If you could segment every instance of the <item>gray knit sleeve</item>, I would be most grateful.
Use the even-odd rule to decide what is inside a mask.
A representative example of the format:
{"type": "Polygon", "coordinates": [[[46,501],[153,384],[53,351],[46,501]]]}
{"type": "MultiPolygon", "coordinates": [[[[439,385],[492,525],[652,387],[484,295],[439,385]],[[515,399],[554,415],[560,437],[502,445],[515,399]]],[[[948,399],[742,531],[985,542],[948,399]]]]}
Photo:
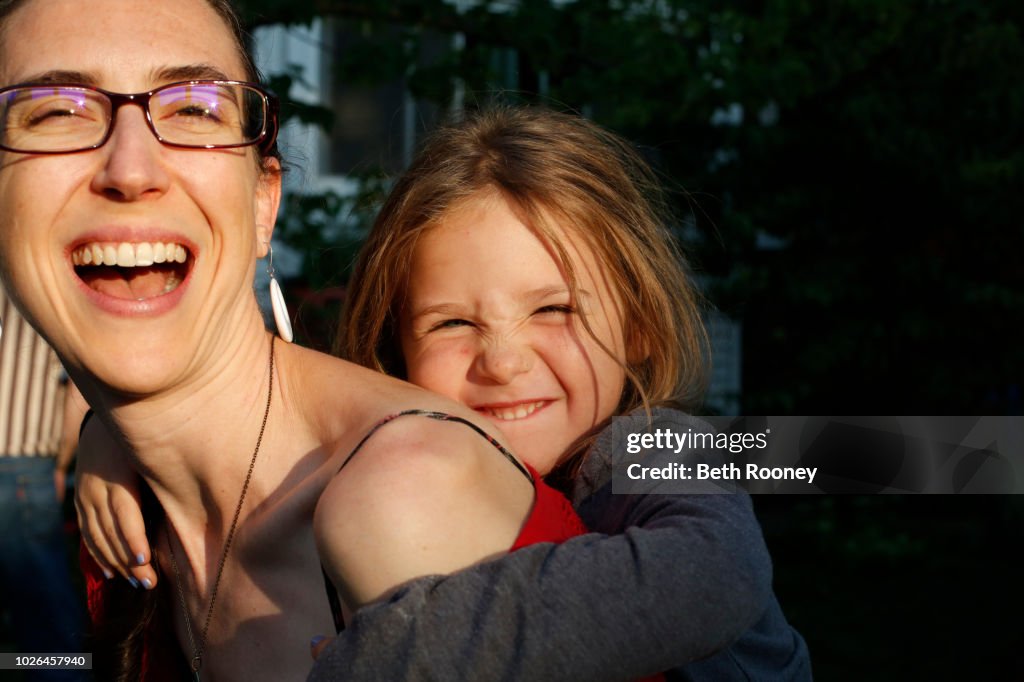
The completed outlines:
{"type": "MultiPolygon", "coordinates": [[[[596,456],[589,461],[577,507],[593,532],[558,545],[547,543],[527,547],[502,558],[452,575],[421,578],[405,585],[386,602],[364,607],[316,662],[309,680],[630,680],[706,657],[728,646],[761,617],[772,598],[770,560],[747,494],[629,495],[612,493],[608,457],[596,456]]],[[[594,455],[607,455],[608,442],[598,442],[594,455]]]]}

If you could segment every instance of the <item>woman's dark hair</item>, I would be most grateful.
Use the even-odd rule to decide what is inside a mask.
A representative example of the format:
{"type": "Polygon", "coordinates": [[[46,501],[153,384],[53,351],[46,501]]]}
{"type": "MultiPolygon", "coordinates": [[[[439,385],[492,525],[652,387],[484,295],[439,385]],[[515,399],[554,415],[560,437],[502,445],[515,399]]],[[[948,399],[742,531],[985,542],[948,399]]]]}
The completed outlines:
{"type": "MultiPolygon", "coordinates": [[[[115,579],[104,585],[102,607],[99,614],[100,621],[93,624],[87,649],[94,652],[94,674],[99,681],[136,682],[145,675],[151,678],[154,674],[185,679],[188,674],[185,655],[174,655],[180,648],[174,638],[170,609],[176,606],[168,590],[173,588],[173,581],[160,580],[161,588],[150,590],[135,590],[125,580],[115,579]]],[[[251,82],[260,82],[260,76],[249,48],[247,37],[238,14],[229,0],[205,0],[224,22],[232,36],[247,80],[251,82]]],[[[151,491],[143,485],[143,513],[147,528],[153,534],[163,527],[163,512],[151,491]]],[[[33,0],[0,0],[0,47],[6,38],[5,32],[7,19],[33,0]]],[[[281,160],[276,144],[266,149],[255,148],[258,163],[263,172],[279,172],[280,165],[269,163],[270,159],[281,160]]],[[[155,548],[157,544],[151,537],[150,545],[155,548]]]]}

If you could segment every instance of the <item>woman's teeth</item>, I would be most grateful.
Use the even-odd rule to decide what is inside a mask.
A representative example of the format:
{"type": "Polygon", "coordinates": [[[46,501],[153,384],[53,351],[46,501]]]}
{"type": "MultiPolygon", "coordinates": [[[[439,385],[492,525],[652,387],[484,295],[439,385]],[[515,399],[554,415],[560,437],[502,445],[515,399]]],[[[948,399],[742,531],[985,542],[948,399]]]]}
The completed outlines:
{"type": "Polygon", "coordinates": [[[174,243],[130,243],[122,242],[117,244],[109,243],[90,243],[74,249],[71,255],[74,266],[88,266],[147,267],[155,264],[168,263],[185,263],[189,254],[183,245],[174,243]]]}
{"type": "Polygon", "coordinates": [[[538,402],[522,404],[512,407],[505,408],[489,407],[483,408],[483,411],[500,420],[505,421],[511,421],[526,418],[545,405],[546,401],[538,401],[538,402]]]}
{"type": "Polygon", "coordinates": [[[77,276],[89,287],[95,291],[113,298],[140,301],[159,296],[172,292],[185,280],[189,269],[190,253],[183,244],[172,242],[90,242],[74,248],[70,255],[77,276]]]}

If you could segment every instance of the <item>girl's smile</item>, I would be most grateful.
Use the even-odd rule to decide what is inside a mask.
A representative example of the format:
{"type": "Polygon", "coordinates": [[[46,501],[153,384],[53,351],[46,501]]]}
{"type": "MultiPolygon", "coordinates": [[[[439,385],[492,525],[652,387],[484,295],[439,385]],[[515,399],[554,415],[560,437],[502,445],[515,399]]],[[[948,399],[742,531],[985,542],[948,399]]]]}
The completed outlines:
{"type": "Polygon", "coordinates": [[[508,402],[474,405],[470,406],[485,415],[504,422],[515,421],[529,418],[543,410],[554,402],[550,399],[542,399],[538,400],[524,400],[508,402]]]}

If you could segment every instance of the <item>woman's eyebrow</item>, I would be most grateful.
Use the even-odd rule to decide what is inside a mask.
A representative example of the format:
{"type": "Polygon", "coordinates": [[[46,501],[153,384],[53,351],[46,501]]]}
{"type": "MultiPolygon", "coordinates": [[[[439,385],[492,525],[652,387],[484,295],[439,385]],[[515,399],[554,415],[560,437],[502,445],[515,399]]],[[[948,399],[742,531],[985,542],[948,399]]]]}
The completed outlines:
{"type": "Polygon", "coordinates": [[[56,84],[75,83],[84,85],[95,86],[99,80],[94,75],[85,72],[73,70],[50,70],[27,78],[22,81],[28,83],[56,84]]]}
{"type": "MultiPolygon", "coordinates": [[[[220,69],[210,64],[201,63],[197,64],[164,67],[154,73],[153,81],[159,83],[195,80],[233,80],[220,69]]],[[[61,69],[54,69],[31,76],[21,81],[26,83],[59,84],[73,83],[97,87],[100,79],[94,74],[82,71],[61,69]]]]}
{"type": "Polygon", "coordinates": [[[154,80],[158,82],[170,82],[194,80],[233,80],[220,69],[210,64],[202,63],[195,64],[165,67],[156,72],[154,80]]]}

